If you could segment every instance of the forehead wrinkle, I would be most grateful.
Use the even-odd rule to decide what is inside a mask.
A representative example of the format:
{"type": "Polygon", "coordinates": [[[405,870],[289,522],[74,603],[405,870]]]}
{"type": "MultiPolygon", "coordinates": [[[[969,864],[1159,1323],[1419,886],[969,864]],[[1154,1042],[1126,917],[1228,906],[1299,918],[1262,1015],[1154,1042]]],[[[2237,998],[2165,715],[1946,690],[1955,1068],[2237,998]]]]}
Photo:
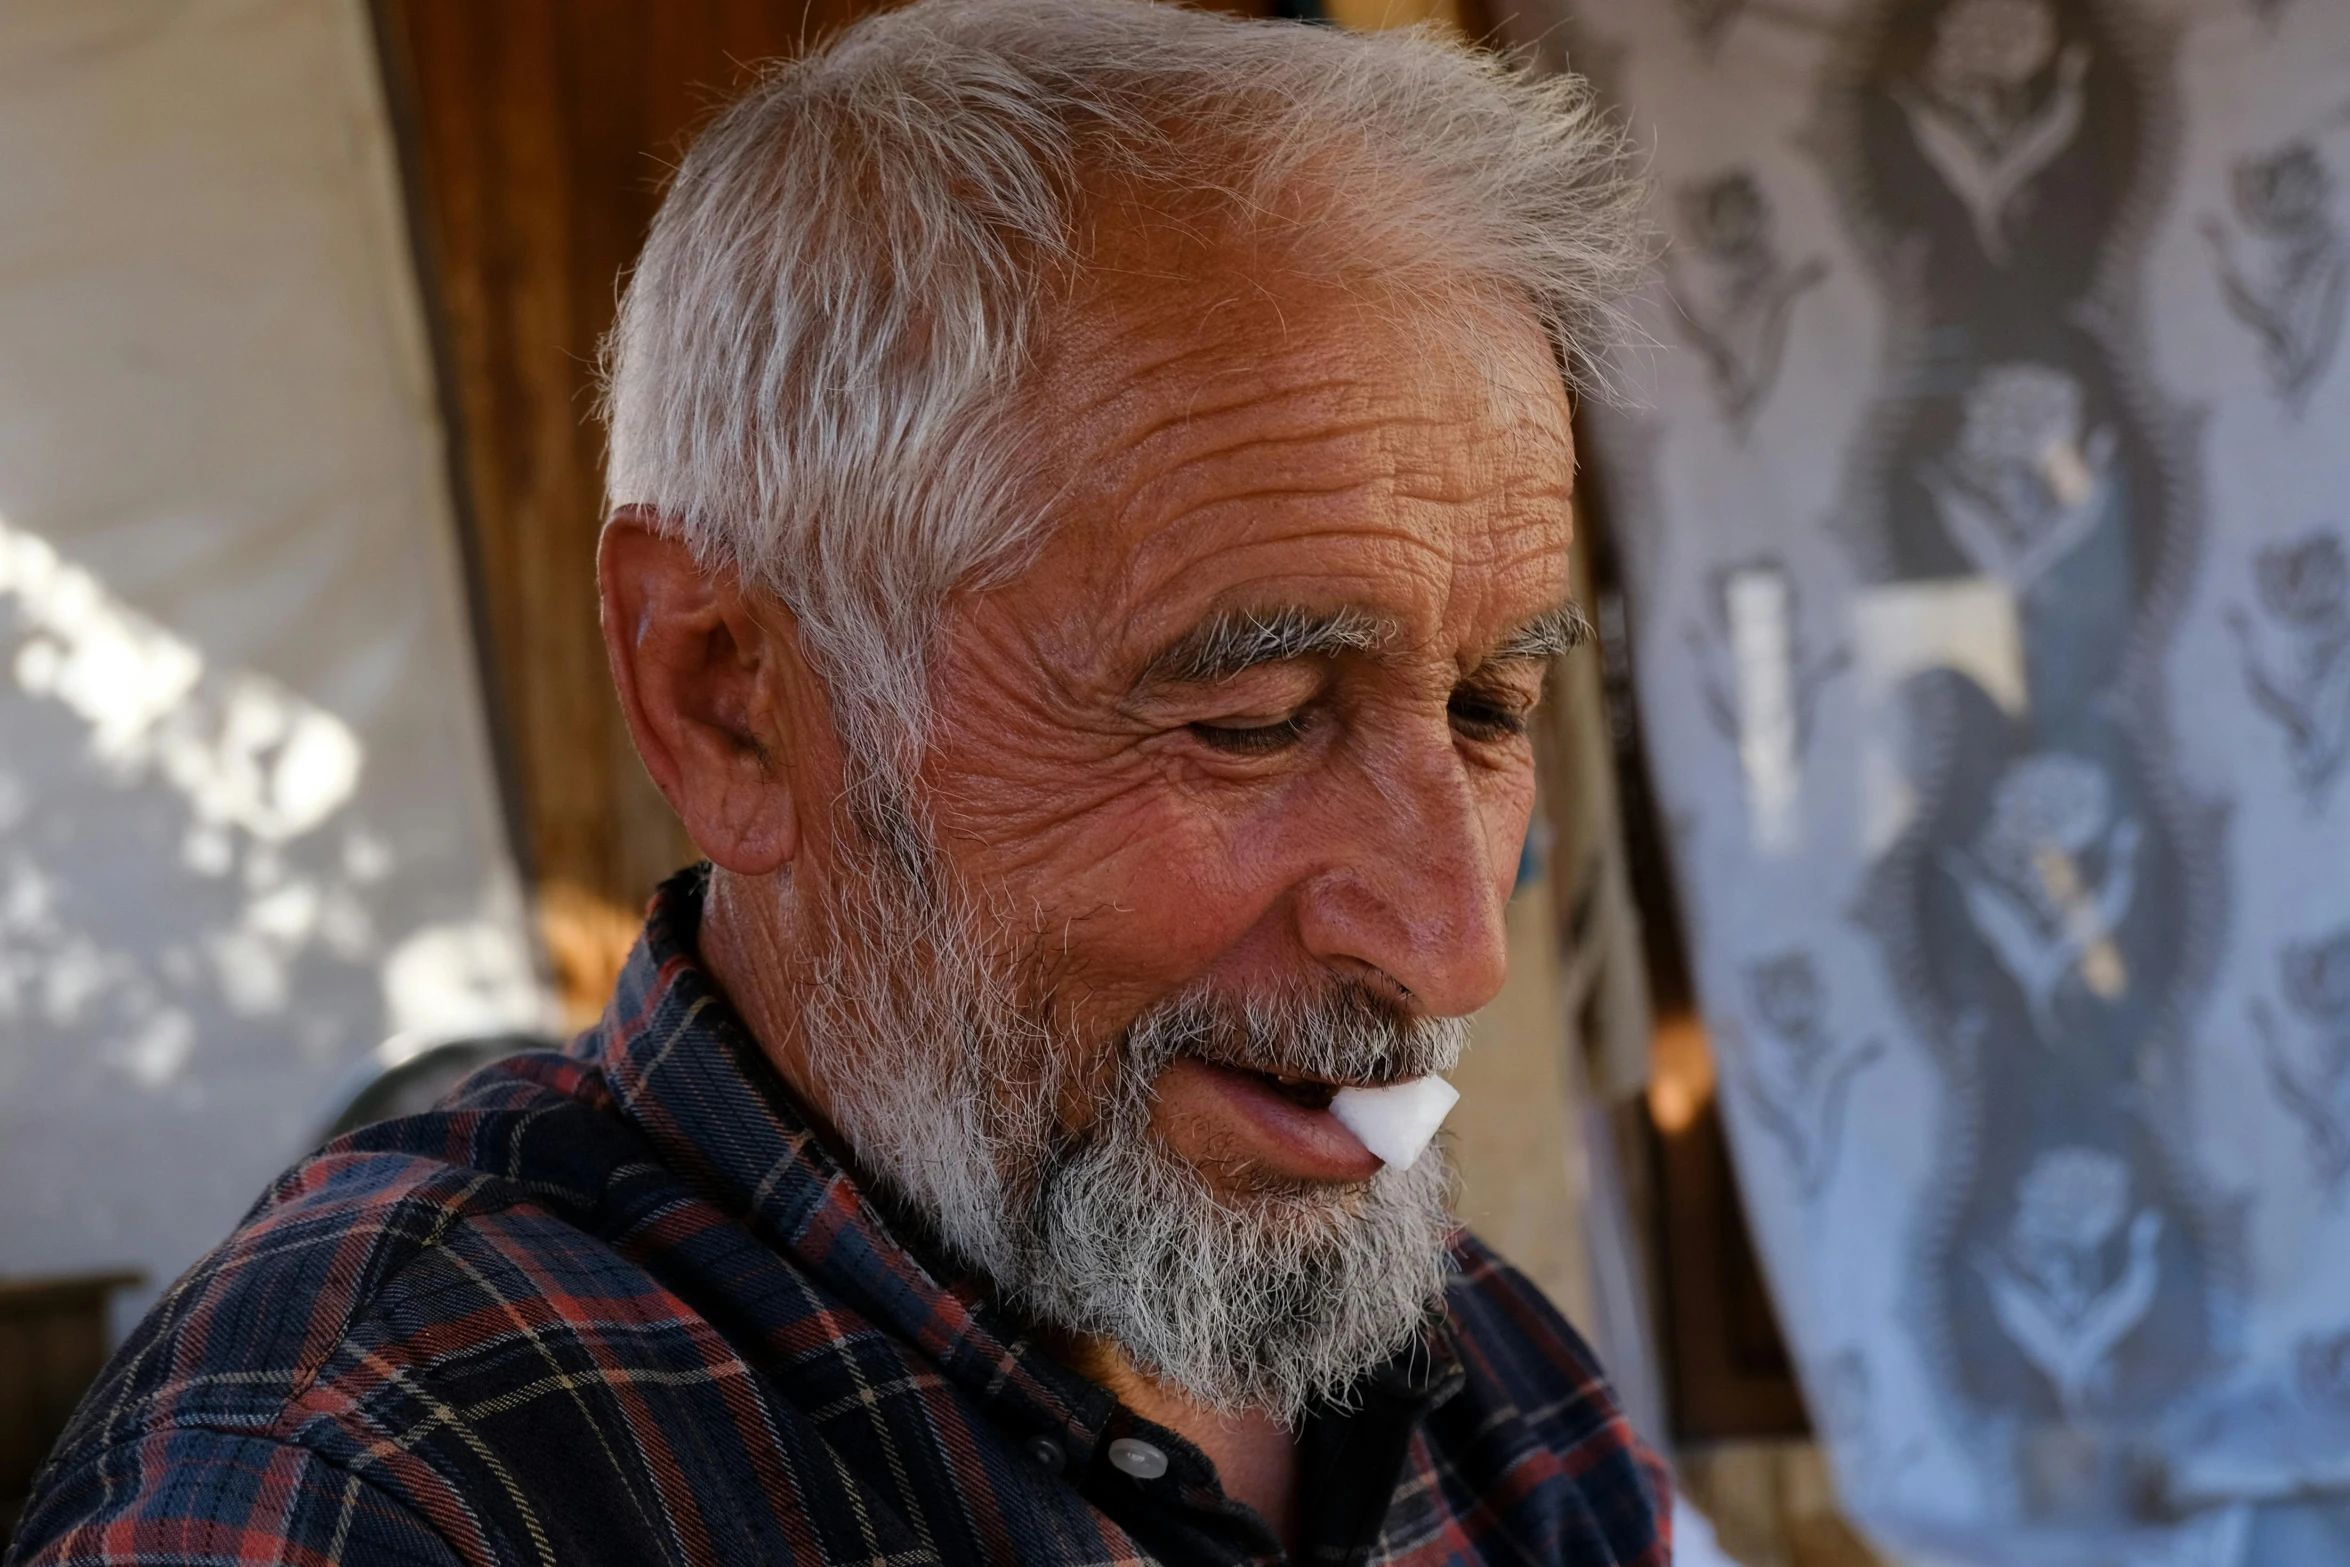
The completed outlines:
{"type": "Polygon", "coordinates": [[[1188,451],[1177,460],[1135,480],[1119,509],[1121,517],[1163,509],[1159,527],[1217,506],[1286,498],[1329,497],[1365,492],[1406,500],[1458,501],[1470,498],[1463,474],[1430,472],[1424,484],[1413,483],[1421,465],[1400,461],[1377,425],[1346,430],[1288,434],[1234,432],[1230,438],[1188,451]]]}
{"type": "MultiPolygon", "coordinates": [[[[1231,366],[1222,348],[1196,347],[1167,356],[1164,376],[1147,375],[1120,381],[1106,396],[1061,399],[1061,426],[1073,448],[1097,454],[1093,463],[1080,462],[1054,495],[1055,508],[1094,509],[1097,520],[1125,523],[1154,496],[1199,486],[1216,468],[1251,464],[1328,467],[1339,464],[1359,470],[1334,483],[1302,482],[1294,471],[1282,487],[1302,494],[1336,492],[1359,485],[1376,463],[1364,461],[1382,444],[1381,433],[1415,420],[1402,408],[1377,408],[1361,377],[1320,371],[1286,384],[1267,385],[1280,369],[1300,368],[1293,356],[1271,365],[1231,366]],[[1217,367],[1209,374],[1183,374],[1186,361],[1209,360],[1217,367]],[[1182,396],[1167,396],[1172,382],[1182,396]]],[[[1446,421],[1419,419],[1434,428],[1446,421]]]]}
{"type": "MultiPolygon", "coordinates": [[[[1345,323],[1333,323],[1330,331],[1296,340],[1285,330],[1278,348],[1244,332],[1211,332],[1197,319],[1183,323],[1181,338],[1171,343],[1157,333],[1148,356],[1127,357],[1113,368],[1121,389],[1143,398],[1163,391],[1168,380],[1181,384],[1180,412],[1145,428],[1152,432],[1165,423],[1302,402],[1324,415],[1334,403],[1348,416],[1361,417],[1376,409],[1402,416],[1433,388],[1445,388],[1448,403],[1499,407],[1498,387],[1471,346],[1399,331],[1397,322],[1375,323],[1371,339],[1350,338],[1345,323]]],[[[1522,413],[1502,422],[1524,423],[1522,413]]]]}
{"type": "MultiPolygon", "coordinates": [[[[1118,444],[1130,465],[1175,446],[1176,460],[1165,473],[1245,456],[1255,449],[1301,453],[1322,445],[1346,455],[1360,454],[1391,474],[1452,472],[1487,463],[1503,489],[1522,491],[1532,487],[1563,495],[1572,482],[1572,456],[1556,407],[1519,397],[1484,396],[1471,386],[1413,379],[1398,366],[1351,366],[1334,371],[1284,356],[1190,380],[1183,398],[1118,432],[1118,444]],[[1422,451],[1410,437],[1432,432],[1443,437],[1422,451]]],[[[1137,381],[1125,390],[1144,406],[1158,401],[1151,383],[1137,381]]]]}
{"type": "Polygon", "coordinates": [[[1060,414],[1076,433],[1089,427],[1096,448],[1129,454],[1163,445],[1193,429],[1249,421],[1345,432],[1410,418],[1409,399],[1396,396],[1395,377],[1358,364],[1332,365],[1330,355],[1309,350],[1269,354],[1196,333],[1179,344],[1154,343],[1149,357],[1093,355],[1091,364],[1072,365],[1061,381],[1060,414]],[[1098,395],[1068,396],[1068,389],[1081,382],[1109,383],[1098,395]]]}
{"type": "MultiPolygon", "coordinates": [[[[1065,308],[1040,351],[1035,370],[1049,394],[1087,385],[1102,389],[1095,395],[1080,395],[1060,410],[1068,415],[1103,410],[1153,395],[1171,378],[1189,382],[1183,402],[1194,408],[1219,381],[1258,386],[1275,367],[1288,368],[1307,358],[1316,340],[1295,344],[1284,314],[1277,310],[1273,334],[1282,348],[1268,354],[1265,334],[1230,316],[1248,302],[1232,289],[1208,289],[1194,276],[1170,274],[1129,280],[1163,284],[1128,297],[1095,295],[1089,305],[1065,308]]],[[[1259,281],[1252,285],[1260,303],[1270,306],[1278,302],[1259,281]]]]}
{"type": "MultiPolygon", "coordinates": [[[[1365,309],[1361,299],[1321,300],[1308,284],[1309,311],[1326,329],[1312,332],[1264,319],[1265,307],[1237,310],[1232,288],[1174,288],[1135,301],[1094,298],[1099,314],[1063,317],[1064,337],[1039,368],[1040,412],[1073,450],[1094,453],[1095,483],[1096,506],[1122,488],[1129,503],[1146,488],[1183,483],[1182,474],[1218,463],[1309,459],[1323,445],[1332,459],[1393,475],[1411,468],[1444,474],[1433,486],[1413,483],[1409,491],[1491,488],[1463,483],[1466,468],[1491,467],[1503,490],[1526,490],[1535,464],[1548,471],[1567,449],[1558,415],[1564,394],[1535,395],[1454,323],[1429,320],[1421,331],[1411,321],[1365,309]],[[1410,438],[1433,432],[1446,438],[1432,443],[1410,438]],[[1371,449],[1348,452],[1350,440],[1371,449]]],[[[1549,490],[1564,476],[1545,472],[1539,481],[1549,490]]],[[[1280,302],[1259,282],[1256,290],[1267,305],[1280,302]]]]}
{"type": "Polygon", "coordinates": [[[1238,391],[1227,400],[1206,404],[1204,384],[1192,402],[1130,427],[1122,436],[1131,448],[1140,449],[1196,429],[1251,418],[1287,417],[1303,426],[1298,432],[1269,434],[1259,438],[1274,445],[1373,434],[1384,428],[1421,424],[1438,425],[1449,422],[1437,416],[1383,408],[1358,378],[1338,376],[1291,385],[1268,386],[1266,377],[1233,372],[1217,378],[1231,383],[1238,391]]]}
{"type": "MultiPolygon", "coordinates": [[[[1527,485],[1506,477],[1492,488],[1492,496],[1498,504],[1565,513],[1571,502],[1572,488],[1570,483],[1545,481],[1527,485]]],[[[1456,503],[1465,498],[1461,494],[1438,487],[1419,487],[1414,481],[1422,471],[1416,466],[1404,466],[1390,478],[1397,499],[1438,504],[1456,503]]]]}
{"type": "MultiPolygon", "coordinates": [[[[1129,448],[1193,421],[1331,396],[1353,406],[1342,415],[1350,419],[1403,415],[1416,393],[1448,381],[1462,399],[1492,404],[1499,379],[1485,344],[1462,336],[1458,323],[1428,318],[1418,330],[1359,296],[1316,278],[1292,278],[1289,295],[1254,276],[1212,279],[1176,274],[1138,298],[1094,297],[1062,315],[1059,336],[1038,366],[1047,414],[1069,424],[1112,424],[1121,405],[1165,410],[1101,431],[1103,447],[1129,448]],[[1301,304],[1323,329],[1292,328],[1285,303],[1301,304]]],[[[1330,414],[1328,405],[1299,410],[1317,418],[1330,414]]]]}
{"type": "Polygon", "coordinates": [[[1261,501],[1326,499],[1361,493],[1371,506],[1384,502],[1453,506],[1489,501],[1511,507],[1564,505],[1570,489],[1551,473],[1536,477],[1515,471],[1521,463],[1489,460],[1495,447],[1516,448],[1470,422],[1402,409],[1372,413],[1340,425],[1313,422],[1291,431],[1267,431],[1253,422],[1228,430],[1202,430],[1199,421],[1168,420],[1159,452],[1133,451],[1122,465],[1123,491],[1110,513],[1118,523],[1157,531],[1209,510],[1261,501]],[[1407,437],[1430,431],[1457,438],[1426,446],[1407,437]],[[1180,443],[1188,448],[1168,455],[1163,448],[1180,443]]]}
{"type": "MultiPolygon", "coordinates": [[[[1456,494],[1409,494],[1389,475],[1351,476],[1329,485],[1263,484],[1170,498],[1144,492],[1118,508],[1116,531],[1132,541],[1115,571],[1126,593],[1163,593],[1194,568],[1202,538],[1232,535],[1208,547],[1246,572],[1252,559],[1269,559],[1273,577],[1294,576],[1302,548],[1335,587],[1341,578],[1357,579],[1348,596],[1416,575],[1406,562],[1416,558],[1431,563],[1418,580],[1450,584],[1462,567],[1476,560],[1480,574],[1495,572],[1508,579],[1540,575],[1565,554],[1564,507],[1504,499],[1508,515],[1470,527],[1428,526],[1429,515],[1475,506],[1477,498],[1456,494]],[[1327,544],[1341,553],[1313,555],[1314,547],[1327,544]]],[[[1440,603],[1453,597],[1450,585],[1435,594],[1440,603]]]]}
{"type": "Polygon", "coordinates": [[[1450,560],[1446,541],[1432,538],[1397,515],[1324,505],[1327,497],[1308,497],[1303,505],[1282,504],[1282,495],[1270,491],[1222,495],[1169,515],[1124,553],[1117,575],[1121,590],[1145,603],[1178,588],[1199,560],[1193,523],[1211,519],[1218,512],[1269,502],[1277,527],[1213,545],[1213,553],[1234,564],[1235,583],[1261,582],[1282,596],[1293,595],[1300,576],[1310,575],[1316,585],[1313,600],[1367,603],[1396,580],[1395,562],[1413,556],[1450,560]],[[1332,545],[1342,554],[1311,546],[1332,545]],[[1303,561],[1294,553],[1307,546],[1303,561]]]}

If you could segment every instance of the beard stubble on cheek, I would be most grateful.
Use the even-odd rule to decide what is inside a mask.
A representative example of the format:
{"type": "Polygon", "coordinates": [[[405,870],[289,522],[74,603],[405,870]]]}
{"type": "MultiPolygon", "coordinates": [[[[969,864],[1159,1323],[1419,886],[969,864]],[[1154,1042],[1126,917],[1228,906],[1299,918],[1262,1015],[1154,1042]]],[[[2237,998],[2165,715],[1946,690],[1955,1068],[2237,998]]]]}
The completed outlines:
{"type": "Polygon", "coordinates": [[[1348,988],[1245,1002],[1198,987],[1149,1009],[1112,1039],[1089,1041],[1023,985],[1025,967],[990,950],[977,915],[934,854],[921,875],[906,875],[898,854],[869,856],[840,878],[815,945],[803,1024],[838,1127],[869,1174],[918,1215],[953,1259],[988,1280],[1005,1303],[1045,1325],[1116,1344],[1136,1365],[1212,1408],[1262,1410],[1293,1421],[1316,1399],[1341,1398],[1363,1373],[1405,1346],[1440,1305],[1449,1265],[1449,1170],[1440,1150],[1353,1188],[1288,1184],[1222,1191],[1151,1129],[1157,1076],[1181,1053],[1259,1069],[1385,1081],[1448,1068],[1465,1032],[1458,1020],[1411,1020],[1348,988]],[[1071,1102],[1093,1111],[1072,1125],[1071,1102]]]}

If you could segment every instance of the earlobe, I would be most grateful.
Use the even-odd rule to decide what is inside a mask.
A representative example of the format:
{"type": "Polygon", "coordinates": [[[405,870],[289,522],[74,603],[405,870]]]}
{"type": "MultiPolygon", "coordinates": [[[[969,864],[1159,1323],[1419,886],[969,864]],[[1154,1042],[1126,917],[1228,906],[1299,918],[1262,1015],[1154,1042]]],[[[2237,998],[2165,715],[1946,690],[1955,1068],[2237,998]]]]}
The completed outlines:
{"type": "Polygon", "coordinates": [[[780,607],[754,606],[730,571],[705,570],[674,531],[636,509],[623,509],[607,522],[598,549],[598,573],[602,629],[617,691],[640,758],[701,852],[715,863],[744,876],[767,875],[789,863],[798,849],[792,704],[784,694],[798,651],[780,607]]]}

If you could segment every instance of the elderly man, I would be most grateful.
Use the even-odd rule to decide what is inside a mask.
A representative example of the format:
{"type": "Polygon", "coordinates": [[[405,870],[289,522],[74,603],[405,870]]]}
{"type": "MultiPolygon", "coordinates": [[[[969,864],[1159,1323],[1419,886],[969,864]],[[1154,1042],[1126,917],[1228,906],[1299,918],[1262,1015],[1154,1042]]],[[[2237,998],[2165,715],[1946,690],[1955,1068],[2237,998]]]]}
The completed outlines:
{"type": "Polygon", "coordinates": [[[1448,1219],[1444,1158],[1377,1120],[1449,1064],[1504,972],[1503,910],[1534,793],[1527,727],[1549,660],[1578,634],[1566,577],[1572,455],[1564,383],[1640,257],[1621,147],[1573,82],[1536,83],[1431,40],[1230,21],[1130,0],[922,0],[765,79],[685,160],[629,288],[610,352],[611,498],[599,569],[613,673],[644,762],[710,862],[663,887],[607,1019],[569,1052],[503,1063],[432,1114],[365,1130],[304,1162],[157,1307],[87,1403],[27,1514],[20,1562],[1665,1562],[1662,1485],[1573,1333],[1535,1291],[1448,1219]]]}

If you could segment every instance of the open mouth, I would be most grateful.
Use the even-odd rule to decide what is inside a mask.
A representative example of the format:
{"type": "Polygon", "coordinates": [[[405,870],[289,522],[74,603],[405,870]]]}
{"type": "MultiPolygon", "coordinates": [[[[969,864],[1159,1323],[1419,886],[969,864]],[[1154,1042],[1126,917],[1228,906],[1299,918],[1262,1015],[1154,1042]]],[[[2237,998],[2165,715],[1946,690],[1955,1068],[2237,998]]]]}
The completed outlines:
{"type": "Polygon", "coordinates": [[[1176,1153],[1221,1170],[1245,1184],[1288,1181],[1352,1186],[1374,1177],[1384,1156],[1378,1155],[1346,1121],[1343,1112],[1361,1096],[1350,1092],[1365,1085],[1259,1063],[1247,1064],[1186,1053],[1170,1061],[1156,1082],[1154,1116],[1176,1153]]]}
{"type": "Polygon", "coordinates": [[[1252,1079],[1280,1098],[1309,1111],[1327,1111],[1337,1093],[1350,1088],[1383,1088],[1402,1080],[1384,1071],[1375,1071],[1358,1078],[1333,1079],[1257,1066],[1248,1062],[1203,1052],[1196,1057],[1203,1064],[1252,1079]]]}
{"type": "Polygon", "coordinates": [[[1340,1085],[1294,1075],[1266,1072],[1255,1072],[1273,1091],[1289,1101],[1309,1110],[1326,1110],[1340,1085]]]}

